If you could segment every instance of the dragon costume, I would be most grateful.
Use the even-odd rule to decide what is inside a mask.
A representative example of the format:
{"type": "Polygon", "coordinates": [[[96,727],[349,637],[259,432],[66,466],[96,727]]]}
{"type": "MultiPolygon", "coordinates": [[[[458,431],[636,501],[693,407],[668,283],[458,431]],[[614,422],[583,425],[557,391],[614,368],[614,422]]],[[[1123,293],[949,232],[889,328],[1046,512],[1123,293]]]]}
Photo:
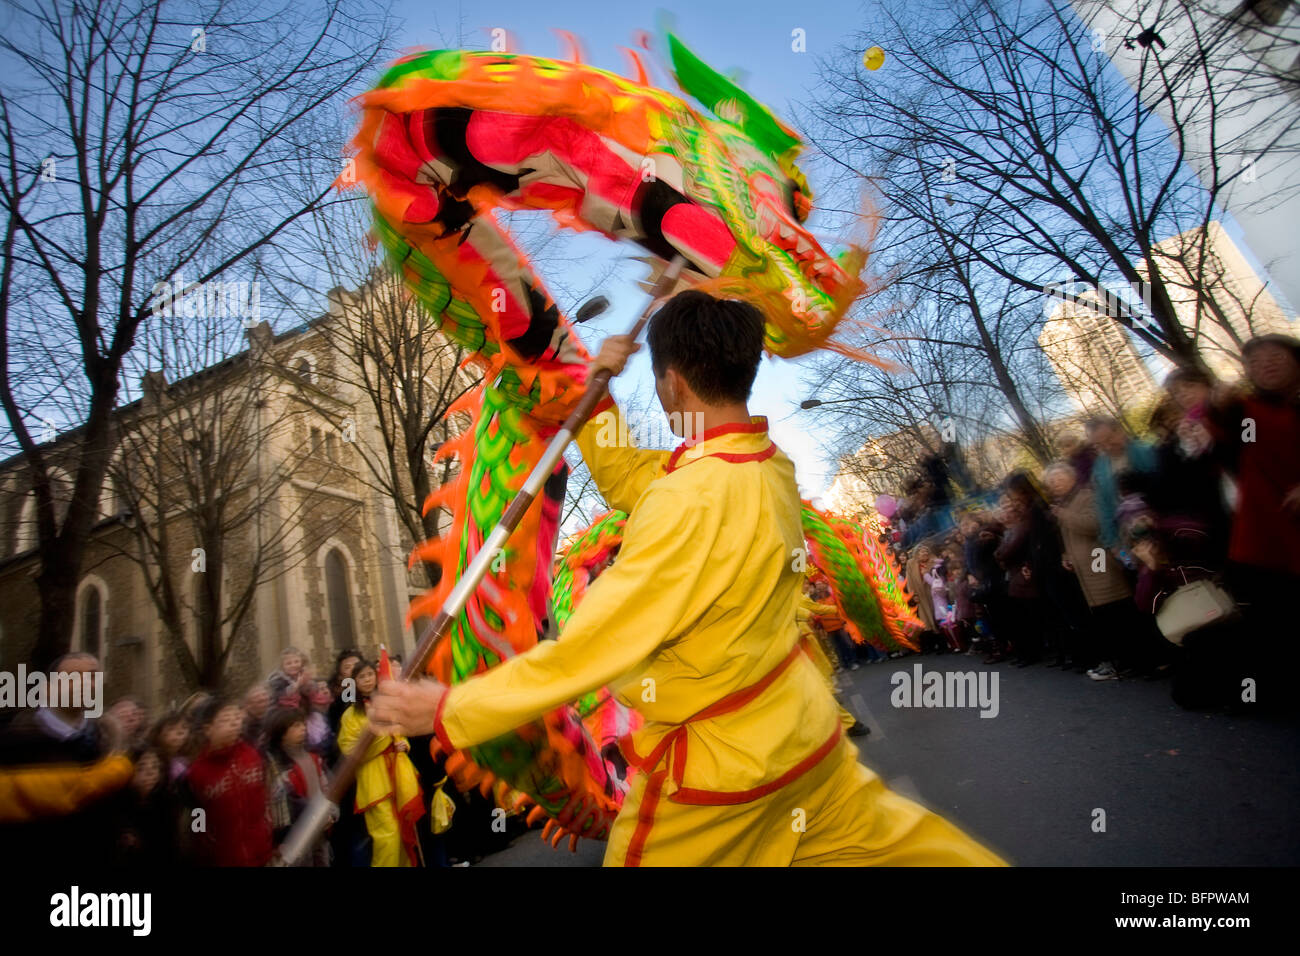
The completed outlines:
{"type": "Polygon", "coordinates": [[[844,616],[846,628],[856,643],[869,642],[884,651],[918,650],[914,636],[923,628],[920,620],[909,606],[909,596],[899,571],[883,546],[863,527],[844,517],[820,511],[805,501],[802,512],[803,525],[812,564],[827,578],[836,604],[844,616]]]}
{"type": "MultiPolygon", "coordinates": [[[[685,257],[684,280],[718,294],[747,299],[764,313],[767,351],[786,358],[824,347],[855,354],[831,339],[852,302],[863,293],[864,254],[854,247],[833,258],[804,227],[812,195],[795,161],[802,145],[796,134],[733,82],[711,69],[669,34],[665,39],[676,83],[704,109],[649,84],[639,53],[632,52],[635,80],[573,62],[509,54],[447,50],[417,53],[399,60],[360,101],[361,115],[351,167],[374,204],[374,230],[391,262],[442,334],[466,349],[484,382],[447,412],[471,411],[474,423],[437,453],[460,461],[458,477],[426,500],[425,510],[445,506],[453,518],[443,537],[417,545],[411,559],[440,565],[442,583],[411,604],[411,619],[435,613],[584,389],[588,355],[523,254],[497,219],[499,211],[543,210],[563,226],[635,244],[659,259],[685,257]]],[[[529,821],[558,815],[579,802],[597,808],[569,827],[572,834],[602,838],[622,797],[581,717],[599,713],[601,701],[588,700],[448,759],[448,768],[461,787],[477,784],[507,809],[529,809],[529,821]]],[[[534,646],[548,621],[565,465],[561,465],[435,653],[429,671],[443,682],[458,683],[534,646]]],[[[581,594],[588,574],[583,563],[561,564],[554,613],[559,625],[581,594]]],[[[609,516],[591,532],[597,541],[619,521],[609,516]]]]}

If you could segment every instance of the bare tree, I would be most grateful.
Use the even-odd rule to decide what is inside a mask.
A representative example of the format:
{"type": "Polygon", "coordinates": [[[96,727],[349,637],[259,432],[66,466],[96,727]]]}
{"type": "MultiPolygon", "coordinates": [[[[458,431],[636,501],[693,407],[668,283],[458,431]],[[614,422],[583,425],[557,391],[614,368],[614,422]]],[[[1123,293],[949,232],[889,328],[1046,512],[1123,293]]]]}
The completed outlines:
{"type": "MultiPolygon", "coordinates": [[[[1094,49],[1094,36],[1061,0],[1032,5],[989,0],[965,0],[957,4],[874,5],[870,41],[890,51],[889,75],[865,73],[856,66],[865,35],[822,70],[829,92],[814,108],[814,137],[825,153],[855,177],[866,168],[884,195],[899,254],[914,242],[927,247],[935,238],[951,247],[953,258],[970,262],[1031,293],[1048,294],[1073,281],[1094,290],[1130,287],[1142,294],[1106,292],[1112,316],[1150,348],[1175,363],[1201,365],[1200,336],[1178,312],[1175,282],[1154,249],[1169,236],[1188,234],[1203,246],[1218,204],[1243,168],[1225,161],[1242,147],[1199,132],[1226,128],[1222,114],[1243,95],[1242,82],[1261,80],[1247,70],[1230,83],[1214,71],[1233,55],[1231,35],[1206,28],[1193,12],[1178,21],[1193,36],[1179,46],[1187,58],[1171,62],[1155,42],[1133,43],[1139,62],[1130,87],[1115,74],[1104,49],[1094,49]],[[1198,182],[1187,164],[1194,159],[1210,173],[1198,182]],[[1186,71],[1198,71],[1202,82],[1189,86],[1186,71]]],[[[1294,141],[1297,111],[1279,106],[1269,117],[1272,143],[1294,141]]],[[[1192,4],[1163,0],[1158,6],[1190,10],[1192,4]]]]}
{"type": "Polygon", "coordinates": [[[950,459],[960,492],[970,493],[1002,476],[993,472],[1005,456],[986,454],[991,444],[1023,449],[1032,460],[1047,461],[1052,452],[1042,424],[1059,398],[1060,388],[1043,373],[1043,359],[1023,314],[1033,303],[1027,295],[978,271],[966,271],[961,261],[943,258],[941,249],[936,264],[897,277],[886,294],[896,305],[852,343],[890,363],[886,368],[837,356],[822,356],[810,363],[806,380],[811,398],[804,404],[840,460],[840,472],[882,490],[900,488],[925,457],[950,459]]]}
{"type": "Polygon", "coordinates": [[[27,458],[36,495],[41,613],[34,658],[46,661],[66,648],[71,633],[73,598],[100,491],[112,452],[112,418],[122,387],[123,364],[157,296],[156,284],[172,280],[200,290],[238,266],[243,282],[257,282],[254,259],[326,195],[338,166],[337,143],[321,142],[311,126],[318,110],[335,108],[370,73],[384,43],[388,19],[370,5],[321,0],[274,9],[246,0],[135,3],[10,0],[0,48],[7,89],[0,97],[0,201],[6,214],[0,284],[0,392],[12,443],[27,458]],[[62,517],[56,510],[49,463],[32,420],[79,428],[71,501],[62,517]],[[318,175],[307,201],[289,200],[282,175],[285,157],[318,156],[318,175]]]}

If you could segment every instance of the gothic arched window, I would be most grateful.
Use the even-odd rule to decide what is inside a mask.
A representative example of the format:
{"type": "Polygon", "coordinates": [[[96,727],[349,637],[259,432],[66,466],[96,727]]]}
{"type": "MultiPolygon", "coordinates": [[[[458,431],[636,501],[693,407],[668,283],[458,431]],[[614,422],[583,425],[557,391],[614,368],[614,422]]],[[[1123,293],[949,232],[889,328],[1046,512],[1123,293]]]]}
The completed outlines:
{"type": "Polygon", "coordinates": [[[93,585],[85,588],[82,598],[80,642],[80,650],[102,659],[101,637],[103,616],[103,597],[99,588],[93,585]]]}
{"type": "Polygon", "coordinates": [[[353,623],[351,593],[347,565],[340,549],[333,548],[326,554],[324,566],[329,625],[334,645],[340,649],[355,646],[356,640],[353,623]]]}

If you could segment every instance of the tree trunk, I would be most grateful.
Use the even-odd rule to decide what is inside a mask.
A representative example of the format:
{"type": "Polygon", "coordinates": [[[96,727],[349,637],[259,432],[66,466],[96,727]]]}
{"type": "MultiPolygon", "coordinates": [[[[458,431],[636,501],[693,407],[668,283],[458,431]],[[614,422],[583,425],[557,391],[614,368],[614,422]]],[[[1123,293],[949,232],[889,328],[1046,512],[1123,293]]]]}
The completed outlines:
{"type": "Polygon", "coordinates": [[[56,540],[51,547],[41,547],[41,571],[36,580],[40,604],[39,626],[37,640],[33,650],[31,663],[37,669],[46,670],[58,657],[70,651],[75,619],[75,604],[79,569],[66,558],[62,540],[56,540]]]}

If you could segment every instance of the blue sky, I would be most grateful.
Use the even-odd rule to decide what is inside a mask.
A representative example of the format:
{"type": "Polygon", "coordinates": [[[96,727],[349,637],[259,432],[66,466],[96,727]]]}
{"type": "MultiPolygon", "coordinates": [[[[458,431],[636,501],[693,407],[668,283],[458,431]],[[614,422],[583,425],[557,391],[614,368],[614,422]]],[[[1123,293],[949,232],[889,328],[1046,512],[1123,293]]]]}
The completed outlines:
{"type": "MultiPolygon", "coordinates": [[[[858,2],[821,2],[805,5],[769,0],[734,2],[709,1],[677,5],[669,10],[675,33],[709,64],[724,72],[741,71],[747,91],[792,122],[793,104],[806,102],[815,83],[816,57],[826,54],[866,27],[858,2]],[[794,30],[802,29],[807,52],[792,50],[794,30]]],[[[512,0],[433,4],[409,1],[395,5],[395,14],[406,21],[401,45],[414,48],[453,46],[487,49],[492,28],[504,27],[521,53],[561,57],[566,49],[554,30],[567,30],[579,38],[588,64],[623,73],[629,68],[621,47],[631,46],[638,30],[656,31],[662,11],[654,5],[565,0],[541,3],[512,0]]],[[[774,440],[795,461],[802,493],[815,497],[824,491],[834,470],[797,403],[808,396],[799,362],[765,360],[750,403],[752,412],[768,416],[774,440]]],[[[617,277],[599,288],[613,303],[606,315],[582,328],[584,340],[593,347],[605,333],[625,330],[647,299],[634,282],[646,273],[641,263],[622,261],[617,277]]],[[[565,245],[575,260],[564,279],[573,288],[585,288],[587,278],[611,262],[639,252],[633,248],[614,245],[600,237],[582,236],[565,245]]],[[[615,395],[622,400],[637,392],[648,403],[653,393],[648,359],[640,354],[614,386],[615,395]]],[[[653,82],[668,89],[676,88],[657,64],[649,63],[653,82]]],[[[810,223],[825,245],[835,245],[835,236],[819,232],[816,213],[810,223]]],[[[572,307],[556,292],[562,306],[572,307]]]]}

